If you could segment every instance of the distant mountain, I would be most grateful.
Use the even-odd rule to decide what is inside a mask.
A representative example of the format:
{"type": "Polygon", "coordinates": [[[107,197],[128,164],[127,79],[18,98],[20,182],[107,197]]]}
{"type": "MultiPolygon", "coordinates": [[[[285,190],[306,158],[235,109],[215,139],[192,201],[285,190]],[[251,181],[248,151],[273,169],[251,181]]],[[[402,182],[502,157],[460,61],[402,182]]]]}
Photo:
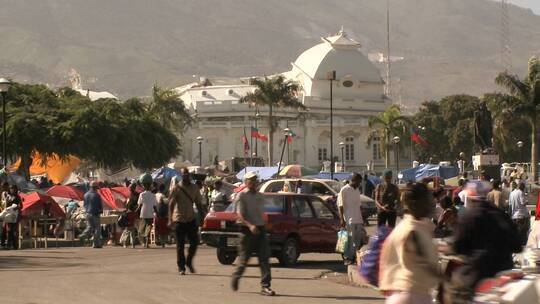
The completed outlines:
{"type": "MultiPolygon", "coordinates": [[[[509,0],[509,2],[519,6],[521,6],[525,8],[529,8],[533,10],[537,15],[540,15],[540,1],[536,0],[509,0]]],[[[499,1],[501,0],[497,0],[495,1],[499,1]]]]}
{"type": "MultiPolygon", "coordinates": [[[[153,83],[171,87],[191,81],[195,75],[232,77],[269,74],[286,71],[301,52],[320,42],[319,37],[338,31],[341,26],[362,44],[365,54],[384,51],[386,38],[385,1],[361,0],[290,0],[284,1],[252,0],[92,0],[56,0],[22,1],[0,0],[0,74],[9,76],[19,81],[44,82],[56,86],[68,84],[68,73],[73,67],[82,75],[84,87],[95,90],[107,90],[125,97],[148,94],[153,83]]],[[[499,62],[499,3],[487,0],[392,0],[392,49],[394,56],[403,56],[406,60],[394,64],[395,89],[407,104],[417,104],[424,100],[457,93],[478,94],[496,89],[492,81],[501,68],[499,62]]],[[[511,6],[513,59],[515,72],[524,72],[529,57],[540,50],[540,17],[525,9],[511,6]]]]}

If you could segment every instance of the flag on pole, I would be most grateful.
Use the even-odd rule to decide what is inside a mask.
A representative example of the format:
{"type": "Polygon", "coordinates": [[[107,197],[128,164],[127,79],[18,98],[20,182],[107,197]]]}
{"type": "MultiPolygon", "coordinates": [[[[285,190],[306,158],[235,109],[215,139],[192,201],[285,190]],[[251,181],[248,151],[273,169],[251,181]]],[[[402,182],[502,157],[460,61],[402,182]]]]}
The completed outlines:
{"type": "Polygon", "coordinates": [[[422,137],[421,137],[416,129],[413,129],[411,135],[411,140],[421,145],[426,146],[428,145],[428,142],[422,137]]]}
{"type": "Polygon", "coordinates": [[[291,144],[293,142],[293,138],[297,136],[291,129],[290,134],[291,135],[287,136],[287,140],[288,144],[291,144]]]}
{"type": "Polygon", "coordinates": [[[245,155],[247,155],[250,149],[250,147],[246,133],[245,126],[244,128],[244,133],[242,137],[244,152],[245,155]]]}
{"type": "Polygon", "coordinates": [[[266,142],[268,141],[268,137],[260,133],[257,128],[253,127],[251,127],[251,136],[252,138],[256,138],[264,142],[266,142]]]}

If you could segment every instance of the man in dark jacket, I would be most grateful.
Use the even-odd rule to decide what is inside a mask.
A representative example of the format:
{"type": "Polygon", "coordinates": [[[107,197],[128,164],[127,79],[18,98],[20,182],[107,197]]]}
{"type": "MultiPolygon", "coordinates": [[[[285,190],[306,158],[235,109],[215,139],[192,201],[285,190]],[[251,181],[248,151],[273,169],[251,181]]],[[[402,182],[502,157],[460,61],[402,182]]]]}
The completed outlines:
{"type": "Polygon", "coordinates": [[[90,189],[84,196],[84,207],[86,212],[87,226],[85,230],[81,234],[79,237],[83,243],[89,236],[91,233],[93,236],[93,248],[102,248],[101,241],[100,221],[100,217],[103,211],[103,206],[101,196],[97,192],[98,187],[98,183],[95,181],[90,184],[90,189]]]}
{"type": "Polygon", "coordinates": [[[454,253],[465,257],[464,264],[452,274],[451,289],[452,303],[469,303],[472,299],[476,285],[483,279],[495,276],[499,272],[513,268],[512,254],[522,250],[516,227],[508,215],[491,203],[486,200],[487,190],[480,190],[484,186],[472,185],[478,190],[471,199],[471,205],[458,220],[454,245],[454,253]]]}

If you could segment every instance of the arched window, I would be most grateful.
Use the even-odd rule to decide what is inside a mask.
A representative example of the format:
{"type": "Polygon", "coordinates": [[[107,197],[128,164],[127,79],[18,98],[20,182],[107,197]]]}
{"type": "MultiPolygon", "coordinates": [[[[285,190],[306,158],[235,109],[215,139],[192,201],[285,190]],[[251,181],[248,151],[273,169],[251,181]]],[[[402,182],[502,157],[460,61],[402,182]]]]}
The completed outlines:
{"type": "Polygon", "coordinates": [[[354,161],[355,159],[355,152],[354,137],[350,136],[345,138],[345,160],[348,161],[354,161]]]}

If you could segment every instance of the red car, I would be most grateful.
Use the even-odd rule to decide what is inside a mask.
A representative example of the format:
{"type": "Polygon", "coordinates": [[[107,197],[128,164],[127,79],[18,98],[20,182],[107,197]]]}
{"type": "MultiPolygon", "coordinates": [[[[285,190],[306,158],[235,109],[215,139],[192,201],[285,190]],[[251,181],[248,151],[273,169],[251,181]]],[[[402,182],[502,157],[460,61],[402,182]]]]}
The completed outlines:
{"type": "MultiPolygon", "coordinates": [[[[265,217],[267,221],[267,230],[272,256],[276,257],[282,266],[294,266],[300,254],[316,252],[325,253],[334,253],[337,240],[337,233],[340,228],[338,216],[332,208],[325,202],[316,196],[290,193],[263,193],[265,199],[265,217]]],[[[237,248],[241,235],[234,204],[230,204],[226,211],[209,213],[205,218],[201,234],[203,241],[208,245],[217,248],[217,257],[220,264],[231,265],[237,257],[237,248]]]]}

